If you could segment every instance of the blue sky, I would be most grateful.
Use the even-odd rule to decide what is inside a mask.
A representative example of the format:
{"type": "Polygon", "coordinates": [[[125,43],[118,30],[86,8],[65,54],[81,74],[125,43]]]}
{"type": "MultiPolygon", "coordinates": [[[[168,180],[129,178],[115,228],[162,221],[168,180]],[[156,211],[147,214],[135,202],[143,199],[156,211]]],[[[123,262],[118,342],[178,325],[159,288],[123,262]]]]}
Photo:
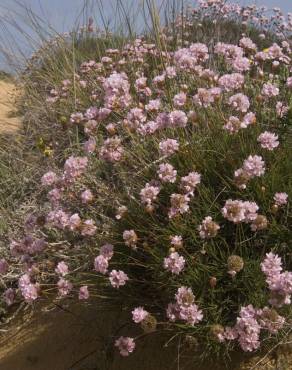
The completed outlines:
{"type": "MultiPolygon", "coordinates": [[[[30,8],[40,19],[46,19],[46,23],[51,27],[58,32],[62,32],[70,30],[74,25],[78,16],[81,22],[83,18],[93,14],[96,22],[101,25],[101,20],[96,11],[89,11],[85,16],[80,16],[83,7],[86,3],[92,10],[92,4],[95,4],[95,10],[98,3],[103,7],[106,17],[114,19],[113,8],[110,4],[116,4],[120,1],[124,4],[126,8],[130,7],[132,10],[140,5],[143,0],[0,0],[0,16],[6,20],[6,25],[9,18],[13,23],[15,18],[22,20],[23,29],[34,39],[37,37],[25,26],[27,17],[24,7],[30,8]]],[[[292,12],[292,0],[237,0],[240,4],[245,5],[250,4],[265,5],[270,8],[275,7],[280,7],[285,13],[292,12]]],[[[31,42],[24,41],[22,35],[14,30],[13,27],[7,27],[11,31],[10,38],[14,38],[24,53],[28,54],[31,48],[31,42]]],[[[8,29],[3,29],[2,23],[0,19],[0,46],[12,54],[15,53],[11,45],[16,43],[10,41],[6,35],[8,29]]],[[[7,65],[0,51],[0,69],[7,69],[7,65]]],[[[162,2],[163,0],[157,0],[157,2],[162,2]]],[[[165,3],[169,0],[164,0],[165,3]]],[[[194,2],[190,0],[189,3],[194,2]]]]}

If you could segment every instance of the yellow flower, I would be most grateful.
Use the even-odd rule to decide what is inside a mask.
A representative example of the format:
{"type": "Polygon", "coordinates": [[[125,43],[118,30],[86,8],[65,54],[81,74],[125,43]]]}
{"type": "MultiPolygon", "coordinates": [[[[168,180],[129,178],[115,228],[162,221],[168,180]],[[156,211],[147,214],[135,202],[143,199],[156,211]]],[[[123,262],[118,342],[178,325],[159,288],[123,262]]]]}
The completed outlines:
{"type": "Polygon", "coordinates": [[[43,154],[48,157],[49,157],[53,154],[53,150],[49,147],[45,147],[44,151],[43,149],[43,154]]]}

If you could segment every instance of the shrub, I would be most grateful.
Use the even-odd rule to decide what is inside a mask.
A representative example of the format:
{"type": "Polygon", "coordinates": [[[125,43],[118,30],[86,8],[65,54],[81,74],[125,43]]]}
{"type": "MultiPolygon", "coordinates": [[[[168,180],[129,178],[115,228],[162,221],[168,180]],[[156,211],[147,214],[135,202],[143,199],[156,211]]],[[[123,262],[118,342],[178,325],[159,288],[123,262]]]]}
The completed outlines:
{"type": "MultiPolygon", "coordinates": [[[[60,149],[59,156],[42,178],[42,185],[48,189],[48,202],[43,205],[42,212],[31,213],[25,225],[23,238],[19,237],[11,243],[12,256],[22,261],[22,266],[10,267],[19,278],[17,289],[10,280],[4,295],[8,304],[21,295],[29,304],[40,297],[55,298],[76,297],[83,301],[97,295],[111,301],[120,300],[133,316],[133,321],[140,326],[146,335],[158,330],[197,341],[202,346],[202,356],[231,350],[237,345],[245,352],[257,350],[261,343],[280,339],[291,326],[291,257],[288,246],[291,241],[291,213],[288,194],[292,193],[289,172],[291,159],[291,52],[289,42],[291,23],[281,25],[281,33],[274,35],[279,13],[265,25],[260,9],[229,6],[220,1],[203,1],[200,6],[161,30],[154,13],[154,33],[131,41],[119,48],[107,49],[99,61],[83,61],[73,80],[66,79],[46,97],[50,106],[44,112],[52,117],[57,112],[68,133],[68,138],[75,137],[73,145],[60,149]],[[244,27],[245,31],[229,44],[220,40],[220,32],[225,25],[244,27]],[[192,29],[214,27],[214,37],[204,43],[194,40],[192,29]],[[272,40],[268,48],[262,49],[265,35],[272,40]],[[256,13],[258,26],[254,25],[256,13]],[[64,166],[60,167],[64,155],[64,166]]],[[[119,337],[114,344],[125,357],[136,348],[132,337],[119,337]]],[[[3,272],[9,267],[3,260],[3,272]]],[[[61,139],[54,137],[55,144],[61,139]]]]}

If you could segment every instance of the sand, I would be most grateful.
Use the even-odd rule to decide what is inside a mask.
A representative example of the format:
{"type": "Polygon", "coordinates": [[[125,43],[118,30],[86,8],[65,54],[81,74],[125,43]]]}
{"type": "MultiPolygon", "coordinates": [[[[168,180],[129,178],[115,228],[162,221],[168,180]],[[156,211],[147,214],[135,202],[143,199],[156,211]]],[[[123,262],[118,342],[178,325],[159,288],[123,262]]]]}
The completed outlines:
{"type": "Polygon", "coordinates": [[[14,133],[18,130],[21,124],[21,117],[16,115],[15,104],[15,99],[17,95],[17,89],[13,83],[6,80],[0,80],[0,133],[5,133],[9,134],[14,133]]]}

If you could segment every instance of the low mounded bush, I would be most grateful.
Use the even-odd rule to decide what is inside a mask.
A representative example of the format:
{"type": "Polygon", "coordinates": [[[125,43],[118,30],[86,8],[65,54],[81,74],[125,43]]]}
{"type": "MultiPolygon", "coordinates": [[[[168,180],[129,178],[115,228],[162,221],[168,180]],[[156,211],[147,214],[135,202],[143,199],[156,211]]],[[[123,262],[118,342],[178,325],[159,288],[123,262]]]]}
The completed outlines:
{"type": "MultiPolygon", "coordinates": [[[[134,323],[141,326],[141,333],[150,334],[159,330],[200,347],[204,358],[211,352],[221,354],[237,347],[246,352],[257,351],[263,344],[281,341],[291,328],[292,267],[291,262],[291,211],[289,201],[291,190],[291,101],[292,97],[291,56],[291,18],[285,23],[279,10],[275,10],[271,18],[266,18],[263,10],[251,7],[242,8],[219,1],[206,1],[161,29],[154,16],[153,34],[131,40],[118,48],[108,48],[98,60],[84,60],[72,76],[64,79],[60,85],[52,85],[43,108],[46,116],[53,118],[56,129],[51,132],[51,154],[48,160],[49,168],[42,178],[44,203],[26,219],[22,236],[16,235],[10,246],[11,258],[1,261],[5,303],[11,306],[23,299],[29,303],[45,298],[49,300],[69,298],[87,301],[92,297],[123,303],[134,323]],[[240,31],[227,41],[226,26],[240,31]]],[[[137,338],[125,335],[114,340],[122,356],[128,356],[135,348],[137,338]]]]}

